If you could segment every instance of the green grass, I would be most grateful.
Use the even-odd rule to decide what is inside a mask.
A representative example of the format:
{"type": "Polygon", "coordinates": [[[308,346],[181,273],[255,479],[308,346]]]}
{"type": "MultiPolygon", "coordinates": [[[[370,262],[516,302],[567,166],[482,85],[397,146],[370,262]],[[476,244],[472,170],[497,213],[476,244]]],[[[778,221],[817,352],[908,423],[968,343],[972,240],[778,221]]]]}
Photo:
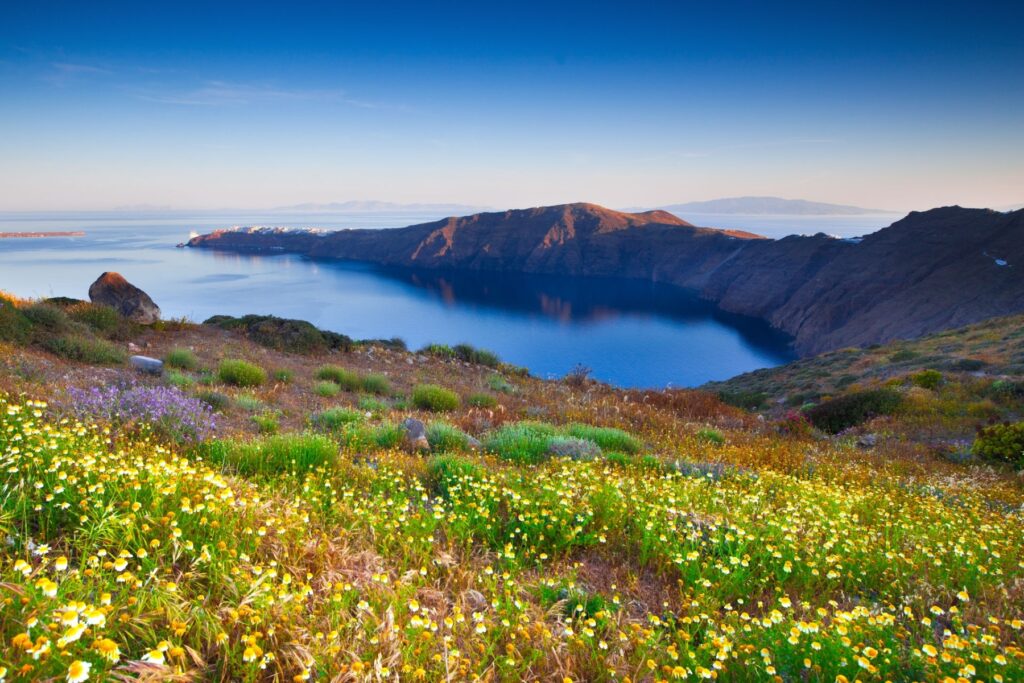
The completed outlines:
{"type": "Polygon", "coordinates": [[[261,385],[267,381],[266,372],[257,365],[239,359],[225,359],[220,362],[218,369],[218,378],[223,383],[241,387],[253,387],[261,385]]]}
{"type": "Polygon", "coordinates": [[[333,397],[340,393],[341,387],[336,383],[332,381],[319,381],[314,387],[314,392],[318,395],[326,398],[333,397]]]}
{"type": "Polygon", "coordinates": [[[276,382],[284,384],[290,383],[294,377],[294,372],[287,369],[278,369],[273,372],[273,378],[276,382]]]}
{"type": "Polygon", "coordinates": [[[370,374],[363,377],[362,382],[363,389],[369,393],[381,395],[386,395],[391,393],[391,386],[387,377],[381,374],[370,374]]]}
{"type": "Polygon", "coordinates": [[[502,376],[498,374],[493,374],[488,377],[487,382],[488,386],[491,390],[496,392],[510,394],[515,392],[515,386],[509,382],[502,376]]]}
{"type": "Polygon", "coordinates": [[[473,407],[486,408],[494,408],[498,403],[497,399],[486,393],[479,392],[470,395],[467,399],[467,404],[473,407]]]}
{"type": "Polygon", "coordinates": [[[365,418],[364,414],[358,411],[352,409],[340,407],[335,407],[313,414],[310,418],[310,422],[314,427],[328,431],[332,431],[340,429],[350,424],[362,422],[365,418]]]}
{"type": "Polygon", "coordinates": [[[165,381],[169,384],[177,387],[181,389],[186,389],[195,385],[196,381],[195,377],[187,373],[172,369],[165,373],[165,381]]]}
{"type": "Polygon", "coordinates": [[[246,476],[261,475],[276,475],[292,472],[301,474],[334,462],[337,452],[337,445],[329,438],[322,435],[303,433],[271,436],[247,442],[228,440],[214,440],[197,448],[199,454],[209,462],[246,476]]]}
{"type": "Polygon", "coordinates": [[[253,394],[241,394],[235,397],[235,403],[241,408],[249,412],[254,412],[262,410],[265,406],[264,402],[253,394]]]}
{"type": "Polygon", "coordinates": [[[341,367],[333,365],[319,367],[315,375],[317,379],[333,382],[341,388],[347,391],[357,391],[362,388],[363,381],[359,374],[341,367]]]}
{"type": "Polygon", "coordinates": [[[223,393],[210,390],[205,390],[196,394],[196,397],[210,406],[214,411],[221,412],[228,407],[231,403],[230,397],[223,393]]]}
{"type": "Polygon", "coordinates": [[[549,442],[559,433],[555,427],[545,423],[526,421],[504,425],[486,436],[483,443],[485,449],[496,454],[502,458],[516,463],[527,464],[536,464],[548,458],[549,442]]]}
{"type": "Polygon", "coordinates": [[[429,384],[415,386],[412,396],[412,402],[417,408],[437,412],[443,412],[455,410],[460,406],[459,396],[452,391],[437,385],[429,384]]]}
{"type": "Polygon", "coordinates": [[[390,405],[386,402],[379,399],[368,396],[363,396],[359,398],[357,405],[359,409],[365,411],[373,413],[382,413],[386,412],[390,409],[390,405]]]}
{"type": "Polygon", "coordinates": [[[42,346],[49,351],[63,358],[88,364],[101,365],[121,365],[127,360],[127,354],[117,347],[102,339],[92,339],[73,335],[52,338],[43,342],[42,346]]]}
{"type": "Polygon", "coordinates": [[[280,429],[279,417],[273,413],[265,413],[252,416],[252,420],[256,424],[258,431],[262,434],[276,434],[280,429]]]}
{"type": "Polygon", "coordinates": [[[433,422],[428,425],[426,430],[428,442],[432,450],[441,452],[446,451],[460,451],[468,449],[469,435],[456,427],[447,423],[441,422],[433,422]]]}
{"type": "Polygon", "coordinates": [[[462,457],[449,454],[433,456],[427,463],[425,481],[428,489],[436,494],[448,498],[451,487],[461,481],[470,478],[479,481],[484,479],[486,473],[477,463],[462,457]]]}
{"type": "Polygon", "coordinates": [[[194,352],[185,348],[174,348],[165,355],[164,362],[168,367],[192,371],[196,370],[199,366],[199,362],[194,352]]]}
{"type": "Polygon", "coordinates": [[[725,442],[725,437],[720,431],[712,428],[702,428],[697,433],[697,438],[702,441],[716,445],[723,445],[725,442]]]}
{"type": "Polygon", "coordinates": [[[617,428],[601,427],[578,423],[573,423],[565,431],[571,436],[595,442],[602,450],[610,450],[633,454],[639,452],[642,446],[641,442],[629,433],[617,428]]]}

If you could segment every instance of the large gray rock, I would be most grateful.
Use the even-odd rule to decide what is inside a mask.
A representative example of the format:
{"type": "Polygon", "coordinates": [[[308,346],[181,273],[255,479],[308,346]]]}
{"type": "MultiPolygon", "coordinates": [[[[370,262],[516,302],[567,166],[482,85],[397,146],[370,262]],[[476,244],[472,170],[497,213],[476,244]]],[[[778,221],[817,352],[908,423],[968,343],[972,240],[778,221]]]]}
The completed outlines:
{"type": "Polygon", "coordinates": [[[411,417],[405,419],[400,425],[405,435],[405,447],[409,450],[419,451],[420,450],[429,450],[429,444],[424,423],[420,420],[411,417]]]}
{"type": "Polygon", "coordinates": [[[160,309],[146,293],[128,282],[123,276],[115,272],[105,272],[91,285],[88,292],[90,299],[93,303],[105,305],[112,307],[125,317],[135,322],[146,324],[151,324],[160,320],[160,309]]]}
{"type": "Polygon", "coordinates": [[[137,370],[144,373],[157,375],[161,375],[163,371],[163,362],[160,360],[140,355],[132,355],[129,360],[131,366],[137,370]]]}

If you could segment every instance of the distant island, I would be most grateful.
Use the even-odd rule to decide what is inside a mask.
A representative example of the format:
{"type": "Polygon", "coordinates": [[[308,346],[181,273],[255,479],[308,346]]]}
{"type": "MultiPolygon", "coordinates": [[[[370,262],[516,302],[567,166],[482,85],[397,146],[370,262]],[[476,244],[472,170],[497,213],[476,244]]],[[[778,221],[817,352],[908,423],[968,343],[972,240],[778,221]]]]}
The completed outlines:
{"type": "Polygon", "coordinates": [[[762,319],[793,337],[795,350],[805,356],[855,345],[862,346],[918,336],[1024,310],[1024,210],[1010,213],[953,206],[912,213],[886,228],[861,238],[841,239],[822,234],[772,240],[748,232],[698,227],[663,210],[628,214],[584,202],[448,218],[403,228],[343,230],[328,233],[274,228],[235,228],[193,238],[187,246],[253,253],[296,253],[317,259],[355,260],[402,267],[628,278],[663,282],[692,290],[727,311],[762,319]]]}
{"type": "Polygon", "coordinates": [[[893,213],[889,211],[851,206],[809,201],[800,199],[787,199],[769,196],[743,196],[660,206],[656,208],[680,215],[695,214],[777,215],[799,216],[828,215],[867,215],[893,213]]]}
{"type": "Polygon", "coordinates": [[[0,232],[0,239],[27,238],[40,238],[63,237],[80,237],[86,234],[84,231],[41,231],[39,232],[0,232]]]}

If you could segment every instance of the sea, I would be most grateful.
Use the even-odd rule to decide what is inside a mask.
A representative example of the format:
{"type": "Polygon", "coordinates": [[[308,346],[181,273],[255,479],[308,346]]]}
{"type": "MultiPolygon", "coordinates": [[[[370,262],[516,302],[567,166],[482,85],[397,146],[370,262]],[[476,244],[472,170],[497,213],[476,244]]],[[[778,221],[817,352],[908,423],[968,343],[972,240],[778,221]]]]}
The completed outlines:
{"type": "MultiPolygon", "coordinates": [[[[414,350],[431,343],[467,343],[496,352],[504,361],[528,368],[536,376],[557,379],[579,365],[590,369],[592,377],[618,386],[644,388],[691,387],[793,360],[790,339],[761,321],[727,313],[683,289],[656,283],[610,279],[476,273],[450,273],[388,268],[353,262],[318,262],[294,255],[245,255],[177,247],[192,235],[234,225],[339,228],[392,228],[434,220],[443,216],[404,212],[325,214],[264,214],[116,212],[108,214],[0,214],[0,232],[82,231],[84,236],[0,239],[0,289],[22,297],[87,297],[88,286],[104,271],[117,271],[153,297],[166,318],[187,318],[198,323],[215,314],[266,314],[301,319],[357,339],[401,338],[414,350]]],[[[841,237],[857,237],[889,225],[899,216],[748,216],[704,214],[683,217],[696,225],[747,230],[772,237],[823,232],[841,237]]]]}

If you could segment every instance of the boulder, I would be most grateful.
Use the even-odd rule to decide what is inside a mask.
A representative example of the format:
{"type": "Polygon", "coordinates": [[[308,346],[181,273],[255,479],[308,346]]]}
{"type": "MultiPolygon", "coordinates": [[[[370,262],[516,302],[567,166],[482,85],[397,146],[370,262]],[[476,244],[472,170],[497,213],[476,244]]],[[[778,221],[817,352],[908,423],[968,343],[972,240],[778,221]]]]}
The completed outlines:
{"type": "Polygon", "coordinates": [[[429,450],[430,446],[427,437],[425,424],[420,420],[411,417],[405,419],[400,425],[405,435],[405,447],[410,450],[429,450]]]}
{"type": "Polygon", "coordinates": [[[91,285],[88,292],[90,299],[93,303],[105,305],[112,307],[129,320],[143,324],[151,324],[160,320],[160,309],[146,293],[128,282],[123,276],[115,272],[105,272],[91,285]]]}
{"type": "Polygon", "coordinates": [[[134,355],[129,358],[129,362],[131,366],[140,372],[148,374],[161,375],[163,371],[163,361],[146,356],[134,355]]]}

